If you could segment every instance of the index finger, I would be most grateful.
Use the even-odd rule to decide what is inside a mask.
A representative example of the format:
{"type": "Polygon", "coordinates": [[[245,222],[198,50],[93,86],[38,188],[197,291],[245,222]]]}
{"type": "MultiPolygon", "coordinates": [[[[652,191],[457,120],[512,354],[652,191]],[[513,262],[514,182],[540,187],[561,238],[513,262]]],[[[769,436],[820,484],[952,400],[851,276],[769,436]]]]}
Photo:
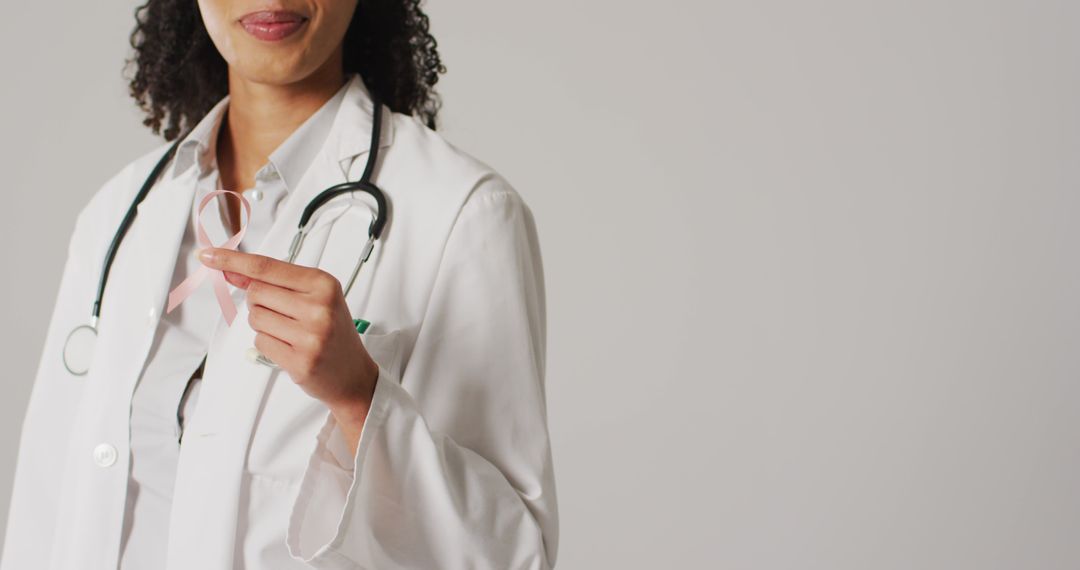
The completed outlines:
{"type": "Polygon", "coordinates": [[[199,257],[203,264],[212,268],[239,274],[250,278],[293,290],[305,292],[309,290],[313,274],[312,269],[278,260],[271,257],[221,248],[210,247],[200,250],[199,257]]]}

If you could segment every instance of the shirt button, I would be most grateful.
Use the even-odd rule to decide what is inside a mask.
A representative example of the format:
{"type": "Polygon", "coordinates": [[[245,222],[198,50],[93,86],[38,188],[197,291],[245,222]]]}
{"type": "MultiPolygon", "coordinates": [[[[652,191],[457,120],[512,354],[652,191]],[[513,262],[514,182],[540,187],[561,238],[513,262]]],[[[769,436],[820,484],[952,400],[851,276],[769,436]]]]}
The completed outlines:
{"type": "Polygon", "coordinates": [[[264,195],[262,190],[256,189],[251,189],[247,191],[250,198],[256,201],[261,201],[264,195]]]}
{"type": "Polygon", "coordinates": [[[117,451],[115,447],[106,443],[101,443],[95,447],[93,453],[95,463],[102,467],[108,467],[114,464],[117,458],[117,451]]]}

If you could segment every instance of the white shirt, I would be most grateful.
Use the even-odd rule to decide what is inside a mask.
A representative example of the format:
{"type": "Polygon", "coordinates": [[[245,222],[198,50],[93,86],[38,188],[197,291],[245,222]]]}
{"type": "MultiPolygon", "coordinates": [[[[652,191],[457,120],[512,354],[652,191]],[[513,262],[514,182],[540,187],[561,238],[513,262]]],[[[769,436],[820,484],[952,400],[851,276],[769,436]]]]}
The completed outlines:
{"type": "MultiPolygon", "coordinates": [[[[184,420],[194,414],[202,375],[201,366],[222,314],[209,282],[205,281],[191,296],[160,320],[148,360],[133,395],[130,415],[131,463],[122,537],[120,569],[127,570],[164,569],[171,503],[184,420]]],[[[255,186],[241,192],[252,206],[246,233],[237,249],[250,252],[260,244],[287,196],[290,187],[295,187],[327,136],[345,91],[344,86],[271,154],[268,163],[257,172],[255,186]]],[[[170,287],[175,287],[201,265],[194,253],[199,246],[195,238],[201,200],[212,190],[221,187],[216,158],[216,139],[229,101],[227,96],[201,120],[177,149],[176,164],[179,173],[192,166],[199,169],[198,184],[170,287]]],[[[212,243],[221,244],[231,233],[224,220],[224,199],[235,200],[231,195],[217,195],[203,208],[201,221],[212,243]]],[[[339,457],[343,441],[336,439],[335,457],[339,457]]],[[[231,285],[235,302],[239,298],[231,285]]]]}

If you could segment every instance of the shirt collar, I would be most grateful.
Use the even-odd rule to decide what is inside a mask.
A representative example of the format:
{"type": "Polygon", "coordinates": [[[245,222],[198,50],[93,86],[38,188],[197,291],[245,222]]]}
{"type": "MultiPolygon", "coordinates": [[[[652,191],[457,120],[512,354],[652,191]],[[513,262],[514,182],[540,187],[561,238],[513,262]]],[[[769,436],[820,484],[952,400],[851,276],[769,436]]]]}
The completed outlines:
{"type": "MultiPolygon", "coordinates": [[[[280,176],[288,189],[294,189],[320,149],[331,130],[338,111],[352,81],[347,81],[336,93],[281,143],[268,157],[268,162],[256,174],[257,179],[275,172],[280,176]]],[[[174,178],[185,173],[195,166],[199,176],[216,167],[216,143],[220,126],[229,102],[230,96],[226,95],[201,119],[178,146],[171,173],[174,178]]]]}

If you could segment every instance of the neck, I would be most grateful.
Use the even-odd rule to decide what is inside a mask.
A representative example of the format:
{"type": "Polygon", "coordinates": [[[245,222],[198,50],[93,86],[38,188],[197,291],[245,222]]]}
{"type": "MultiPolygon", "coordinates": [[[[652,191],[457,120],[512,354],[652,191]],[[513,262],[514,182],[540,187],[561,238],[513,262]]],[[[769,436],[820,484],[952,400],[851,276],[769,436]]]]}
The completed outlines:
{"type": "Polygon", "coordinates": [[[229,103],[218,135],[217,146],[217,160],[223,188],[238,190],[254,187],[256,172],[267,163],[269,156],[280,144],[339,90],[345,81],[340,59],[332,58],[323,67],[301,81],[285,85],[272,85],[253,82],[240,77],[230,69],[229,74],[229,103]]]}

